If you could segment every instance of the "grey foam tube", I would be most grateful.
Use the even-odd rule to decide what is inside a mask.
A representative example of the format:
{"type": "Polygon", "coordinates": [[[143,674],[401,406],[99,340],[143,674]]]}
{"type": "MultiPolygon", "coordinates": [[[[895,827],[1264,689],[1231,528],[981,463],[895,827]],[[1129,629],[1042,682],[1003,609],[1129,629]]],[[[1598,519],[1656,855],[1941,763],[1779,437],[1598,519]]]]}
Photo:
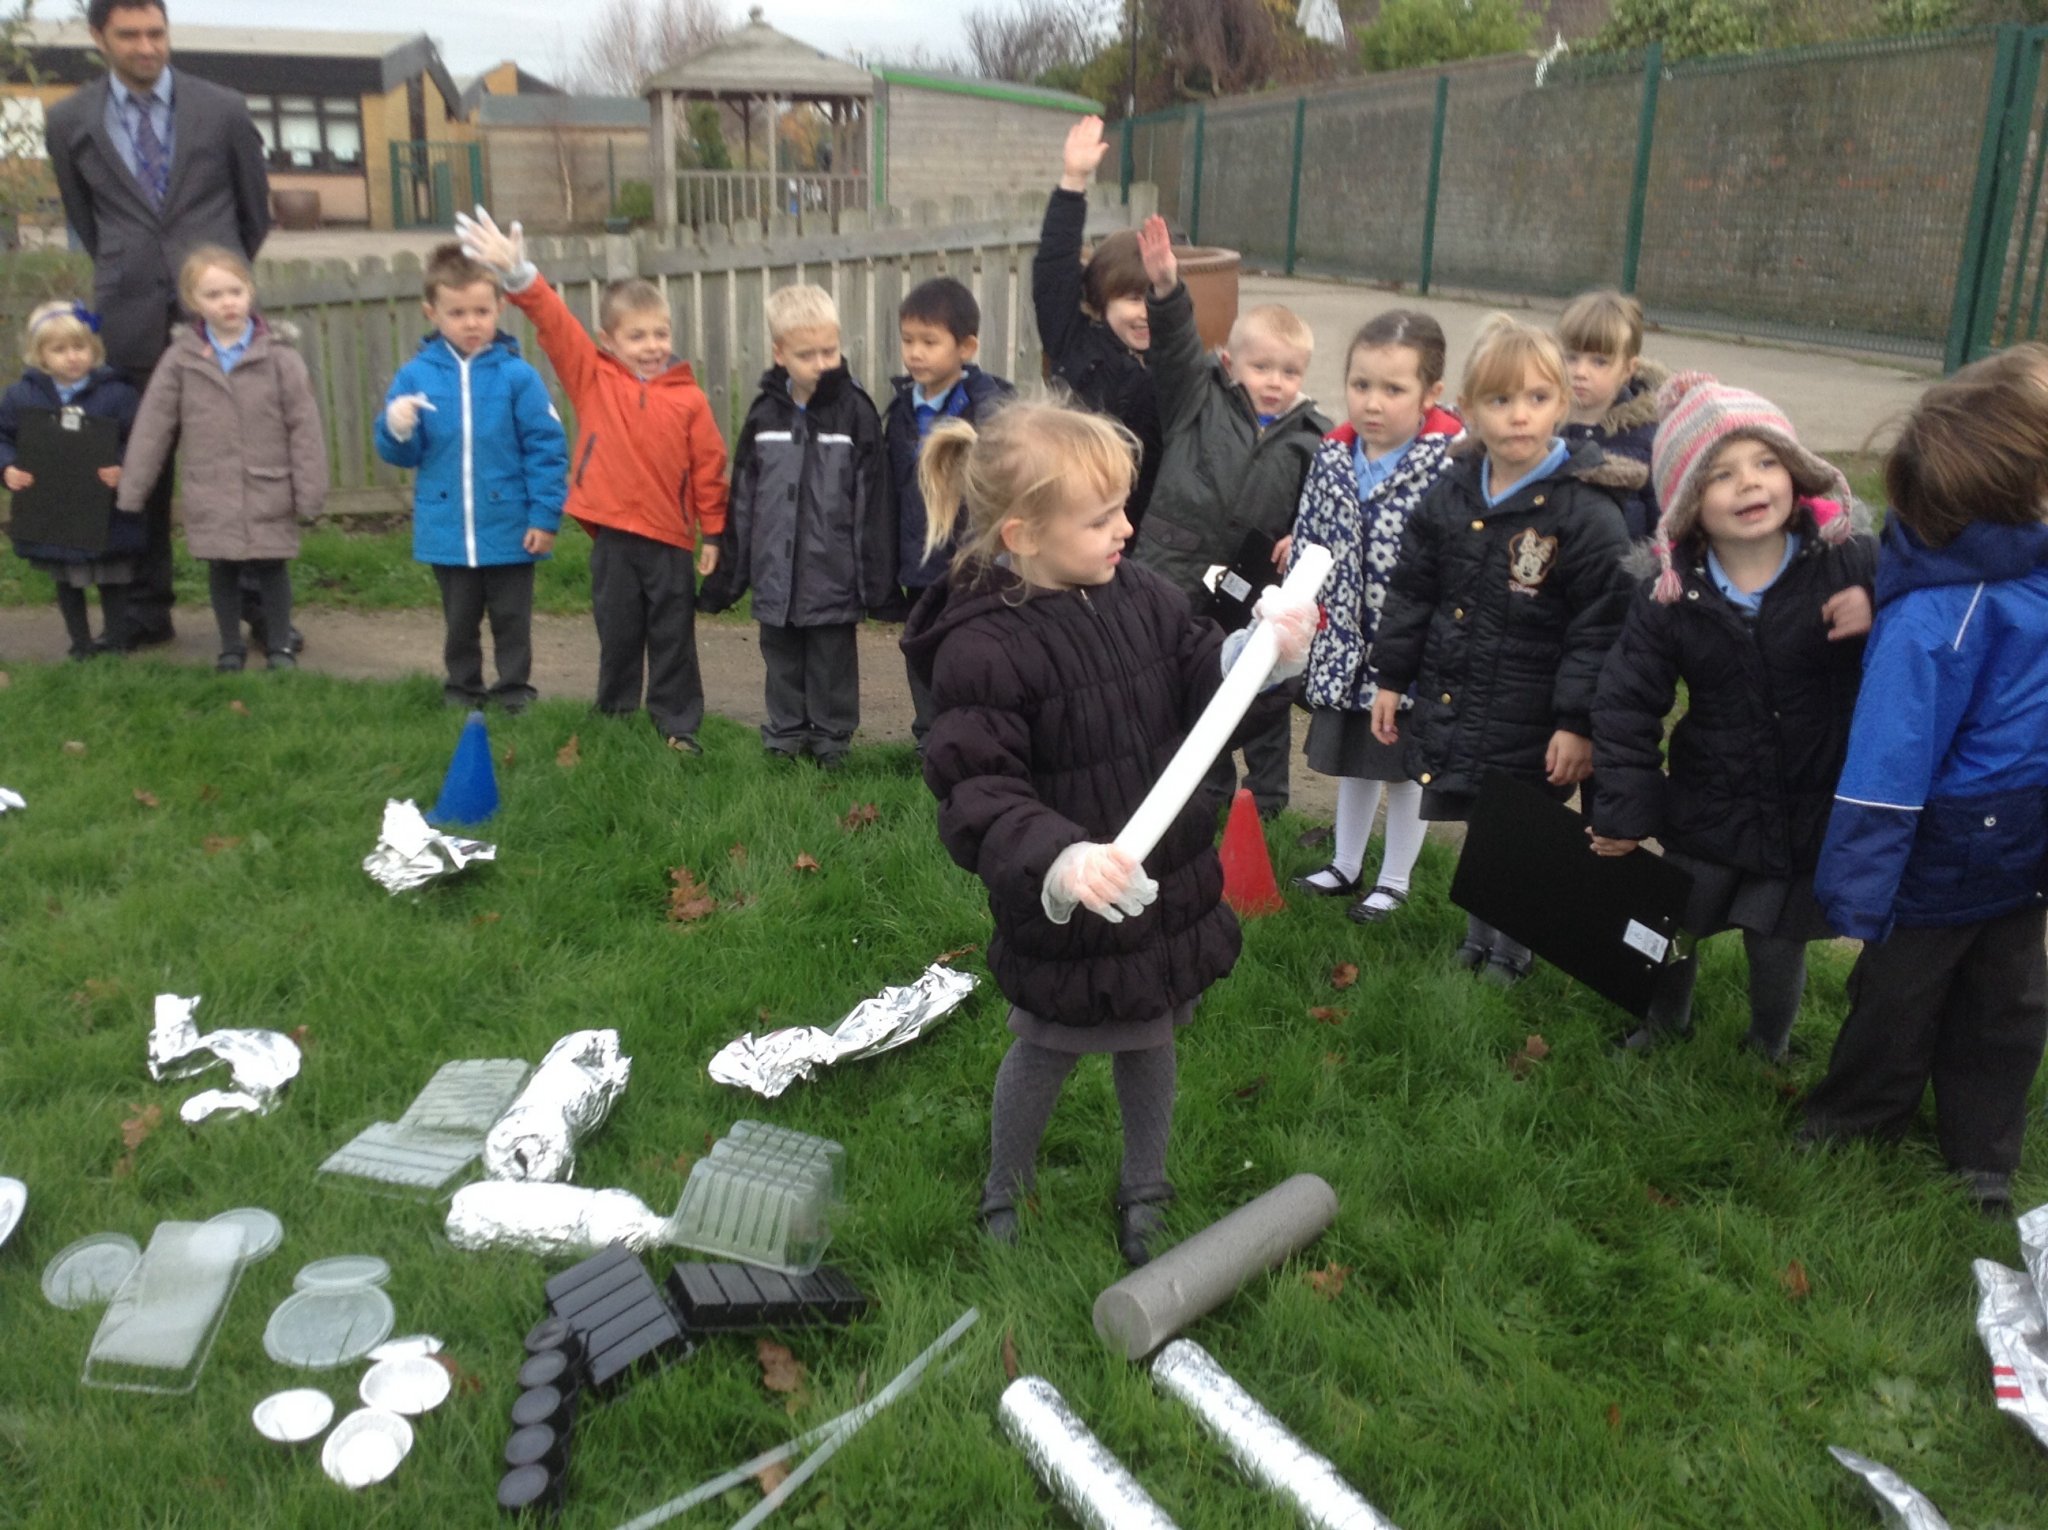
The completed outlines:
{"type": "Polygon", "coordinates": [[[1126,1360],[1137,1361],[1156,1350],[1191,1323],[1222,1304],[1249,1278],[1277,1265],[1312,1242],[1334,1222],[1339,1205],[1334,1190],[1319,1176],[1305,1173],[1291,1177],[1104,1290],[1096,1300],[1092,1316],[1097,1334],[1126,1360]]]}

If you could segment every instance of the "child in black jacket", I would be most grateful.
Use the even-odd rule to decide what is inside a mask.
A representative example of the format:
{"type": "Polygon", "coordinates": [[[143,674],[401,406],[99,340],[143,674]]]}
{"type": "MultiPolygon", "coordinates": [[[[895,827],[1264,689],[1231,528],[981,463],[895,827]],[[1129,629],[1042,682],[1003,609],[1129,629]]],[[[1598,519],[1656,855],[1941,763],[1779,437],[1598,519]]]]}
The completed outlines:
{"type": "Polygon", "coordinates": [[[1048,201],[1032,276],[1032,295],[1038,331],[1053,379],[1071,389],[1078,401],[1121,422],[1136,438],[1140,452],[1135,484],[1126,512],[1135,537],[1140,533],[1160,464],[1162,437],[1158,397],[1146,362],[1152,336],[1146,298],[1149,285],[1135,231],[1118,231],[1101,240],[1083,264],[1088,189],[1107,147],[1100,117],[1087,116],[1069,130],[1064,149],[1062,178],[1048,201]]]}
{"type": "MultiPolygon", "coordinates": [[[[1628,540],[1613,492],[1589,481],[1605,459],[1590,443],[1572,451],[1559,436],[1569,396],[1562,356],[1551,336],[1502,314],[1484,327],[1466,364],[1459,397],[1469,441],[1408,521],[1374,642],[1380,684],[1373,706],[1373,733],[1385,745],[1409,736],[1408,772],[1424,789],[1420,815],[1427,820],[1464,819],[1489,769],[1544,782],[1562,799],[1591,772],[1592,713],[1599,674],[1626,611],[1629,583],[1622,565],[1628,540]],[[1401,697],[1418,685],[1407,724],[1398,721],[1401,697]]],[[[1456,961],[1494,984],[1512,985],[1530,970],[1529,950],[1473,917],[1456,961]]]]}
{"type": "MultiPolygon", "coordinates": [[[[1662,511],[1655,544],[1664,570],[1640,589],[1601,677],[1594,717],[1594,769],[1589,834],[1597,854],[1623,856],[1653,836],[1695,882],[1683,928],[1699,939],[1739,927],[1748,957],[1751,1021],[1744,1046],[1773,1061],[1782,1060],[1804,989],[1806,942],[1829,935],[1811,886],[1856,703],[1876,557],[1874,538],[1853,533],[1846,512],[1817,524],[1809,499],[1823,495],[1849,502],[1839,471],[1801,446],[1782,411],[1755,395],[1688,372],[1665,385],[1653,460],[1662,511]],[[1665,771],[1665,724],[1683,682],[1688,708],[1671,735],[1665,771]]],[[[1635,1051],[1690,1033],[1697,954],[1665,968],[1645,1025],[1624,1044],[1635,1051]]]]}
{"type": "MultiPolygon", "coordinates": [[[[138,392],[106,363],[96,316],[67,300],[42,304],[30,316],[24,335],[25,374],[0,399],[0,476],[12,493],[32,487],[35,478],[15,464],[23,411],[43,410],[61,417],[70,411],[115,420],[120,442],[125,445],[140,402],[138,392]]],[[[76,661],[127,648],[131,640],[124,596],[146,542],[145,517],[116,512],[113,492],[120,482],[120,466],[103,467],[105,536],[99,549],[12,537],[16,553],[55,579],[57,603],[70,641],[69,656],[76,661]],[[95,586],[99,589],[103,620],[101,638],[93,637],[85,591],[95,586]]]]}
{"type": "Polygon", "coordinates": [[[763,377],[734,452],[723,560],[698,596],[699,609],[714,612],[728,607],[751,587],[765,670],[764,750],[789,760],[808,750],[824,769],[843,764],[859,721],[858,626],[867,610],[884,606],[895,591],[896,527],[878,411],[842,361],[838,312],[829,293],[813,285],[777,288],[765,302],[775,364],[763,377]]]}

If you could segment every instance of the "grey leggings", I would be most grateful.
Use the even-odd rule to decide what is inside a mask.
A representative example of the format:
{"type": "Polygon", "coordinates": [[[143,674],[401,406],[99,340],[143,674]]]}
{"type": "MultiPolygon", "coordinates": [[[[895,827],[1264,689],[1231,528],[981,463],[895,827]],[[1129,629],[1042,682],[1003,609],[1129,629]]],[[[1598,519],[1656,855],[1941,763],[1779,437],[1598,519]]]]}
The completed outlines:
{"type": "MultiPolygon", "coordinates": [[[[1038,1150],[1058,1095],[1082,1055],[1051,1050],[1017,1038],[998,1069],[992,1116],[991,1167],[981,1202],[984,1211],[1010,1207],[1015,1197],[1031,1194],[1038,1150]]],[[[1125,1203],[1166,1201],[1172,1194],[1164,1173],[1177,1082],[1175,1049],[1171,1039],[1157,1048],[1111,1053],[1113,1079],[1124,1131],[1119,1200],[1125,1203]]]]}
{"type": "MultiPolygon", "coordinates": [[[[1798,1013],[1806,978],[1806,945],[1802,940],[1760,935],[1746,930],[1742,932],[1749,967],[1748,982],[1751,1011],[1749,1039],[1758,1049],[1775,1058],[1784,1051],[1798,1013]]],[[[1699,957],[1697,952],[1664,969],[1646,1019],[1652,1027],[1688,1034],[1699,957]]]]}
{"type": "Polygon", "coordinates": [[[209,593],[220,636],[222,653],[240,655],[246,651],[242,635],[243,601],[240,578],[245,570],[250,574],[259,593],[265,631],[271,642],[281,650],[292,629],[292,592],[288,564],[283,560],[216,560],[208,562],[209,593]]]}

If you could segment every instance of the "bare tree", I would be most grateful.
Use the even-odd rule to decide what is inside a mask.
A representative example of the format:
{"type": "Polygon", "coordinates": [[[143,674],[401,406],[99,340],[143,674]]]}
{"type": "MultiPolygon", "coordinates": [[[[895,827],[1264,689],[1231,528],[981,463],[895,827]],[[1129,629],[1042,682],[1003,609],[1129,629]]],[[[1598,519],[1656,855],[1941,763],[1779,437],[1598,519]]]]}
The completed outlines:
{"type": "Polygon", "coordinates": [[[1147,8],[1153,29],[1153,44],[1165,63],[1176,95],[1227,95],[1260,88],[1269,82],[1284,53],[1283,42],[1266,0],[1149,0],[1147,8]]]}
{"type": "Polygon", "coordinates": [[[604,0],[582,41],[566,83],[575,90],[601,94],[635,95],[646,78],[721,38],[732,26],[720,0],[604,0]]]}
{"type": "Polygon", "coordinates": [[[1103,6],[1090,0],[1012,0],[1008,3],[986,5],[966,12],[964,23],[966,43],[975,73],[986,79],[1032,82],[1056,68],[1079,69],[1095,57],[1108,36],[1103,6]]]}

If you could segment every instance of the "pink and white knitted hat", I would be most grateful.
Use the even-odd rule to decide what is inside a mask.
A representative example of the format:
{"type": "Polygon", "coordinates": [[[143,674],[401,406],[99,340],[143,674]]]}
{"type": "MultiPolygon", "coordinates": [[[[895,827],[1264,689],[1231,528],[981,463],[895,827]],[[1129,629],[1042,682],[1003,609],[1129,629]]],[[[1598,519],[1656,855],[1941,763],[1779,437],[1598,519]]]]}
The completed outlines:
{"type": "MultiPolygon", "coordinates": [[[[1773,403],[1754,393],[1724,384],[1704,372],[1692,371],[1673,375],[1657,394],[1660,419],[1652,447],[1652,478],[1661,512],[1652,545],[1661,569],[1654,594],[1661,603],[1677,600],[1681,586],[1672,561],[1672,549],[1689,535],[1697,521],[1705,471],[1721,446],[1733,439],[1747,437],[1764,441],[1781,456],[1799,495],[1835,499],[1846,511],[1852,497],[1841,471],[1800,444],[1788,418],[1773,403]]],[[[1820,521],[1820,536],[1831,543],[1842,540],[1851,530],[1851,517],[1845,512],[1820,521]]]]}

